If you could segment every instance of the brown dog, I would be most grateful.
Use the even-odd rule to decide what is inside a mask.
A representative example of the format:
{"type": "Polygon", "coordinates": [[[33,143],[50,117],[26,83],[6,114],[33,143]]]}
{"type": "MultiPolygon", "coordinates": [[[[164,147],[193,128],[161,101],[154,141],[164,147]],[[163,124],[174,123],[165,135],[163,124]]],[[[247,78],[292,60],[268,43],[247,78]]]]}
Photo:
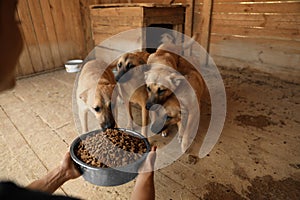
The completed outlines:
{"type": "Polygon", "coordinates": [[[123,55],[118,59],[117,66],[117,70],[116,79],[120,96],[126,106],[128,117],[128,121],[127,128],[132,129],[133,125],[132,118],[132,113],[130,103],[138,104],[141,108],[142,112],[142,134],[147,138],[147,129],[146,127],[148,123],[149,118],[148,114],[149,114],[145,107],[146,107],[146,102],[148,97],[147,95],[146,86],[144,80],[144,70],[147,70],[143,67],[139,68],[136,67],[146,64],[149,54],[150,53],[144,52],[136,52],[132,53],[127,53],[123,55]],[[138,71],[139,69],[142,74],[138,74],[133,77],[134,72],[138,71]]]}
{"type": "Polygon", "coordinates": [[[177,124],[178,130],[180,129],[181,123],[181,114],[180,105],[178,101],[178,100],[174,94],[173,93],[163,105],[163,109],[159,109],[155,111],[152,111],[155,113],[153,122],[151,125],[151,131],[156,134],[161,133],[163,137],[164,137],[168,136],[169,132],[169,131],[173,125],[177,124]]]}
{"type": "Polygon", "coordinates": [[[146,107],[148,110],[155,104],[160,104],[164,102],[172,93],[172,89],[176,89],[173,87],[169,88],[161,84],[156,83],[156,78],[161,80],[164,78],[170,79],[168,80],[174,83],[172,85],[177,87],[180,82],[180,78],[175,73],[169,72],[173,70],[178,70],[178,66],[181,61],[181,56],[183,51],[191,47],[198,35],[196,33],[191,40],[187,43],[181,45],[177,45],[170,43],[160,45],[155,53],[151,54],[148,59],[147,64],[151,66],[150,70],[145,74],[145,79],[147,86],[148,95],[149,97],[147,101],[146,107]],[[171,67],[172,69],[167,69],[171,67]]]}
{"type": "MultiPolygon", "coordinates": [[[[199,113],[195,112],[195,106],[199,105],[198,109],[200,112],[200,105],[201,97],[205,88],[205,84],[200,74],[195,70],[190,70],[184,77],[192,88],[196,99],[193,99],[187,91],[189,91],[185,88],[186,84],[182,85],[184,83],[179,83],[174,93],[171,94],[169,98],[167,98],[163,105],[164,109],[159,111],[156,116],[156,120],[152,123],[151,128],[152,131],[157,133],[162,131],[162,135],[165,136],[168,134],[168,130],[171,125],[177,124],[178,128],[178,139],[181,144],[182,153],[183,151],[184,153],[192,141],[193,135],[191,135],[193,131],[198,131],[192,128],[197,128],[197,124],[192,122],[199,113]]],[[[164,86],[168,82],[169,88],[173,87],[172,81],[165,81],[164,86]]],[[[179,79],[181,75],[177,75],[179,79]]]]}
{"type": "Polygon", "coordinates": [[[83,67],[79,76],[78,80],[78,84],[76,92],[76,97],[78,108],[79,117],[81,124],[83,134],[88,131],[87,116],[89,110],[94,114],[99,124],[102,129],[111,128],[115,127],[115,121],[112,113],[111,106],[111,97],[116,83],[112,72],[110,69],[106,69],[108,64],[102,61],[93,60],[86,63],[83,67]]]}

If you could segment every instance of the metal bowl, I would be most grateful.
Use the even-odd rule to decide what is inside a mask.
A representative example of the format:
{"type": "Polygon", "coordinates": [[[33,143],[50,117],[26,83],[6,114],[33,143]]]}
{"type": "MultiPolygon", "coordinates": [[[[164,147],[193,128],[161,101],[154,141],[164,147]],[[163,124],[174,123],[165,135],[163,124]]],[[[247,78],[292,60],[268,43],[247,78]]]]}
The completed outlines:
{"type": "Polygon", "coordinates": [[[124,184],[134,179],[138,174],[138,170],[141,165],[145,160],[151,148],[148,140],[138,133],[134,131],[120,128],[117,129],[127,133],[133,136],[141,138],[145,143],[147,148],[146,153],[143,154],[141,158],[130,164],[125,166],[112,168],[106,168],[96,167],[89,165],[82,161],[76,156],[75,151],[80,141],[85,139],[87,136],[92,135],[97,133],[102,130],[95,130],[79,136],[72,143],[70,149],[71,158],[75,163],[78,167],[81,172],[84,179],[89,182],[95,185],[102,186],[115,186],[124,184]]]}

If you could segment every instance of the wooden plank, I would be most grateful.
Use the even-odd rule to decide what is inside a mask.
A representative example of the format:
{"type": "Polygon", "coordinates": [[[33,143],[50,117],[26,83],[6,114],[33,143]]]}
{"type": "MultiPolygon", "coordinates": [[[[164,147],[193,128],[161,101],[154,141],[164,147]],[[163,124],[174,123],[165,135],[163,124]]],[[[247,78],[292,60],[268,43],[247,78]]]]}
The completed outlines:
{"type": "Polygon", "coordinates": [[[44,21],[46,30],[48,35],[49,44],[53,58],[54,62],[54,64],[53,68],[56,67],[63,65],[63,63],[61,55],[62,53],[59,44],[55,27],[54,21],[52,15],[52,11],[48,0],[46,1],[40,0],[41,11],[43,14],[44,21]]]}
{"type": "Polygon", "coordinates": [[[144,19],[144,25],[145,23],[147,27],[148,26],[154,24],[171,24],[173,25],[184,24],[184,13],[180,13],[180,14],[172,16],[167,16],[163,17],[163,18],[159,16],[160,17],[154,17],[156,16],[149,17],[144,19]]]}
{"type": "Polygon", "coordinates": [[[68,36],[69,36],[71,30],[66,29],[66,25],[67,21],[65,19],[65,14],[66,10],[62,10],[62,4],[61,0],[47,0],[49,1],[49,5],[51,9],[52,17],[55,30],[60,51],[61,57],[62,62],[63,62],[67,61],[71,56],[72,58],[72,51],[73,51],[68,40],[69,40],[68,36]]]}
{"type": "MultiPolygon", "coordinates": [[[[235,15],[236,19],[230,19],[229,16],[227,20],[226,17],[231,15],[223,15],[222,17],[218,19],[213,17],[212,24],[212,26],[230,26],[247,27],[251,27],[277,29],[296,29],[300,30],[300,21],[288,21],[280,22],[272,20],[272,19],[271,15],[270,17],[265,16],[265,18],[264,19],[258,18],[261,16],[250,17],[252,16],[245,17],[244,15],[240,16],[239,15],[235,15]]],[[[286,16],[278,16],[278,18],[283,18],[286,16]]],[[[299,14],[299,18],[300,20],[300,16],[299,14]]]]}
{"type": "Polygon", "coordinates": [[[144,8],[144,18],[158,17],[164,18],[164,17],[180,15],[180,14],[184,15],[185,9],[184,7],[177,7],[171,8],[165,7],[159,8],[161,7],[155,7],[151,8],[144,8]]]}
{"type": "Polygon", "coordinates": [[[296,2],[294,1],[281,3],[279,0],[278,2],[266,3],[259,3],[255,4],[250,2],[249,4],[229,4],[231,3],[223,4],[215,4],[214,7],[214,13],[265,13],[299,13],[300,7],[300,2],[296,2]]]}
{"type": "Polygon", "coordinates": [[[93,31],[95,36],[97,33],[104,34],[111,34],[111,36],[115,34],[117,34],[121,32],[133,29],[139,28],[139,26],[113,26],[115,27],[107,26],[94,26],[93,24],[93,31]]]}
{"type": "Polygon", "coordinates": [[[42,11],[40,4],[40,0],[27,0],[29,9],[31,14],[33,28],[37,39],[38,45],[39,50],[40,50],[42,62],[42,66],[39,66],[39,71],[45,71],[45,70],[53,68],[54,64],[54,60],[52,54],[48,38],[48,33],[45,26],[44,19],[42,11]]]}
{"type": "Polygon", "coordinates": [[[79,0],[80,5],[80,13],[82,21],[82,27],[86,27],[82,29],[82,30],[84,34],[85,44],[85,49],[84,56],[86,57],[91,50],[92,50],[94,45],[93,43],[92,34],[91,23],[89,6],[91,5],[92,1],[88,0],[79,0]]]}
{"type": "Polygon", "coordinates": [[[214,13],[213,16],[213,20],[233,21],[245,21],[245,23],[250,22],[257,22],[266,25],[279,23],[277,24],[296,24],[300,23],[300,13],[292,14],[294,13],[284,13],[275,15],[271,14],[259,13],[256,14],[246,13],[233,14],[227,13],[214,13]]]}
{"type": "Polygon", "coordinates": [[[288,40],[299,40],[300,38],[300,33],[298,28],[296,27],[293,29],[280,29],[276,28],[272,29],[270,28],[266,29],[253,27],[245,27],[225,26],[213,26],[211,32],[214,33],[226,35],[235,35],[244,36],[257,37],[275,39],[275,38],[279,39],[288,40]]]}
{"type": "Polygon", "coordinates": [[[200,43],[205,50],[209,53],[210,34],[211,30],[211,18],[213,6],[213,0],[204,0],[202,15],[201,20],[201,32],[199,31],[196,32],[201,33],[200,36],[200,43]]]}
{"type": "Polygon", "coordinates": [[[66,31],[64,34],[66,34],[68,38],[68,42],[70,50],[70,54],[68,58],[68,59],[75,58],[82,58],[81,55],[83,54],[84,50],[83,43],[84,45],[84,38],[80,12],[80,7],[79,2],[78,0],[76,1],[61,1],[61,5],[62,5],[61,9],[60,9],[64,14],[65,23],[64,23],[66,31]]]}
{"type": "MultiPolygon", "coordinates": [[[[38,42],[32,25],[31,14],[30,14],[28,6],[27,1],[20,1],[18,4],[17,10],[20,21],[21,27],[22,27],[22,31],[21,31],[23,35],[25,43],[27,44],[28,54],[30,57],[32,65],[32,70],[31,72],[30,66],[25,66],[24,69],[24,73],[29,73],[39,71],[39,69],[44,66],[42,66],[42,62],[41,53],[38,46],[38,42]]],[[[24,55],[21,56],[25,56],[25,53],[24,55]]]]}
{"type": "MultiPolygon", "coordinates": [[[[21,132],[16,128],[14,123],[10,120],[5,110],[5,108],[1,107],[0,112],[0,121],[1,119],[0,128],[0,140],[1,158],[11,158],[9,159],[1,159],[0,163],[0,167],[1,171],[0,176],[1,180],[12,180],[19,184],[24,186],[37,179],[41,176],[47,174],[47,169],[39,159],[35,153],[30,147],[27,142],[23,137],[21,132]]],[[[12,106],[17,104],[16,102],[11,104],[12,106]]]]}
{"type": "Polygon", "coordinates": [[[261,3],[275,2],[284,3],[287,1],[291,2],[294,1],[292,2],[297,2],[297,0],[216,0],[213,2],[217,3],[221,3],[219,4],[224,3],[246,3],[244,2],[249,3],[254,3],[252,2],[261,3]]]}
{"type": "Polygon", "coordinates": [[[187,3],[188,5],[185,10],[185,15],[184,30],[184,34],[188,36],[192,37],[193,33],[193,26],[194,10],[195,0],[188,0],[187,3]]]}
{"type": "Polygon", "coordinates": [[[103,34],[105,33],[94,33],[93,37],[95,46],[99,45],[101,42],[111,37],[112,35],[107,33],[103,34]]]}
{"type": "MultiPolygon", "coordinates": [[[[22,27],[19,23],[19,28],[22,36],[23,42],[23,48],[18,60],[19,65],[18,65],[17,69],[17,74],[16,74],[18,77],[21,76],[33,73],[34,71],[32,61],[29,52],[26,39],[25,38],[24,32],[22,27]]],[[[16,18],[19,22],[20,21],[18,13],[16,13],[16,18]]]]}
{"type": "Polygon", "coordinates": [[[121,26],[131,25],[134,26],[141,26],[142,24],[143,19],[142,16],[126,16],[122,17],[116,16],[94,16],[93,19],[93,25],[96,26],[104,25],[121,26]]]}
{"type": "Polygon", "coordinates": [[[121,17],[128,16],[142,16],[142,7],[122,7],[104,8],[92,8],[91,6],[91,15],[92,21],[94,16],[117,16],[121,17]]]}
{"type": "Polygon", "coordinates": [[[299,79],[298,71],[300,59],[300,42],[290,41],[284,41],[260,39],[248,38],[224,37],[223,41],[220,36],[216,36],[212,36],[211,50],[211,54],[214,58],[218,58],[218,64],[222,63],[222,65],[230,64],[233,67],[240,65],[249,67],[265,72],[272,74],[280,74],[284,77],[291,76],[294,81],[298,77],[299,79]]]}
{"type": "Polygon", "coordinates": [[[247,43],[249,42],[250,43],[259,44],[263,46],[268,47],[273,50],[276,46],[276,49],[280,50],[288,54],[292,53],[296,54],[300,53],[299,48],[300,50],[299,45],[300,47],[299,41],[285,40],[270,39],[251,37],[245,37],[233,36],[235,35],[228,36],[221,34],[212,34],[211,39],[211,43],[219,43],[223,41],[234,41],[232,42],[239,41],[243,41],[247,43]]]}
{"type": "MultiPolygon", "coordinates": [[[[200,3],[200,0],[195,0],[194,10],[193,17],[194,15],[193,20],[194,33],[195,32],[201,33],[202,28],[201,23],[202,19],[202,15],[203,3],[200,3]]],[[[199,40],[197,41],[200,41],[200,37],[199,40]]]]}

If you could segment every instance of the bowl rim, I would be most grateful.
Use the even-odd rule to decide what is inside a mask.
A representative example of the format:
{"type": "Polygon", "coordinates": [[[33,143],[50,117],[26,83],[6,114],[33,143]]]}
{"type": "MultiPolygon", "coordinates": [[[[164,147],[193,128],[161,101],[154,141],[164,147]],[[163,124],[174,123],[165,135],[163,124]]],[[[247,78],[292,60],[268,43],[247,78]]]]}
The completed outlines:
{"type": "Polygon", "coordinates": [[[81,59],[72,59],[74,60],[69,60],[64,64],[67,65],[78,65],[83,63],[83,60],[81,59]]]}
{"type": "MultiPolygon", "coordinates": [[[[82,167],[84,167],[91,170],[96,170],[115,171],[113,170],[123,171],[127,173],[129,172],[127,169],[131,167],[131,166],[135,166],[137,162],[142,161],[144,161],[148,155],[151,149],[150,143],[149,143],[148,139],[139,133],[135,131],[123,128],[113,128],[111,129],[119,130],[123,131],[127,133],[133,134],[133,136],[137,135],[140,138],[145,142],[147,148],[145,153],[143,154],[141,158],[140,158],[134,162],[124,166],[114,167],[109,167],[109,166],[105,168],[103,167],[95,167],[88,164],[82,161],[75,155],[74,150],[79,141],[92,134],[96,134],[98,132],[103,132],[103,130],[101,129],[94,130],[83,134],[78,136],[72,143],[70,147],[70,153],[72,160],[82,167]]],[[[137,172],[130,172],[133,173],[139,173],[137,172]]]]}

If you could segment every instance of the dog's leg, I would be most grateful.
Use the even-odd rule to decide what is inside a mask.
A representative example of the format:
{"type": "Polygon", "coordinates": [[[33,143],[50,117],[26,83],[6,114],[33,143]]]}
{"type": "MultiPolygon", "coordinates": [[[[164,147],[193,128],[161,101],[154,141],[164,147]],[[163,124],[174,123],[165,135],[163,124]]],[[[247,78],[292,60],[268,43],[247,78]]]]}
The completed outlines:
{"type": "Polygon", "coordinates": [[[178,129],[178,142],[181,143],[182,143],[182,139],[184,134],[184,130],[185,131],[188,118],[188,114],[187,112],[183,110],[181,116],[181,120],[177,123],[178,129]]]}
{"type": "Polygon", "coordinates": [[[185,153],[189,147],[191,145],[192,141],[197,133],[198,127],[199,124],[195,123],[193,119],[195,119],[193,113],[189,114],[187,121],[186,128],[182,137],[181,149],[183,153],[185,153]]]}
{"type": "Polygon", "coordinates": [[[168,132],[169,131],[165,130],[161,132],[162,137],[167,137],[168,136],[168,132]]]}
{"type": "Polygon", "coordinates": [[[127,102],[126,100],[125,105],[127,112],[127,118],[128,122],[126,128],[130,130],[133,130],[133,126],[132,111],[130,102],[127,102]]]}
{"type": "Polygon", "coordinates": [[[146,110],[146,105],[142,105],[142,135],[147,138],[147,126],[149,117],[149,113],[147,109],[146,110]]]}
{"type": "Polygon", "coordinates": [[[87,117],[88,113],[86,109],[80,109],[79,107],[78,112],[81,125],[82,133],[86,133],[88,130],[87,120],[88,116],[87,117]]]}
{"type": "Polygon", "coordinates": [[[119,105],[120,107],[121,97],[118,95],[114,103],[113,105],[112,103],[112,107],[111,107],[114,119],[116,124],[115,123],[115,127],[117,127],[118,129],[119,125],[119,121],[118,110],[119,105]]]}

